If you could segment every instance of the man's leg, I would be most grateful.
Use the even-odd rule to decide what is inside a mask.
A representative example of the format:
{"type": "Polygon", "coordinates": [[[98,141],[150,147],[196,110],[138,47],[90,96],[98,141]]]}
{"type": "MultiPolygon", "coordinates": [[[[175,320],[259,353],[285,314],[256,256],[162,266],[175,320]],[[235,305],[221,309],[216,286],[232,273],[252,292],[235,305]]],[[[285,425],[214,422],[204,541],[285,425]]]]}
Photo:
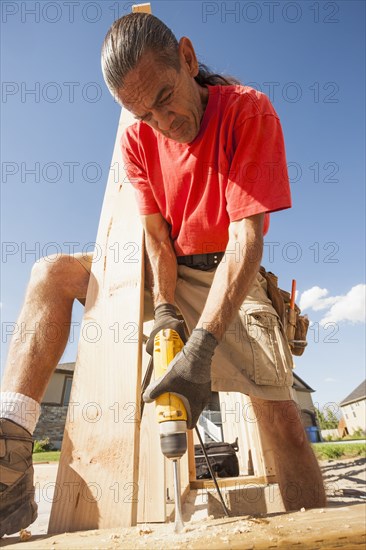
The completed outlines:
{"type": "Polygon", "coordinates": [[[318,463],[309,443],[301,421],[298,408],[294,401],[269,401],[253,397],[252,401],[257,417],[259,432],[268,442],[273,452],[278,480],[284,505],[287,511],[306,508],[322,507],[326,505],[326,500],[322,476],[318,463]]]}
{"type": "MultiPolygon", "coordinates": [[[[288,400],[291,395],[289,388],[292,382],[291,366],[292,358],[287,344],[281,331],[277,316],[265,291],[264,278],[259,274],[237,316],[229,328],[215,353],[212,371],[212,383],[214,391],[238,391],[251,396],[252,401],[257,411],[259,432],[273,450],[280,487],[286,509],[295,509],[325,506],[325,496],[322,478],[318,464],[309,444],[295,403],[288,400]],[[254,398],[254,394],[263,396],[254,398]]],[[[176,296],[176,301],[191,331],[195,326],[199,318],[209,291],[214,273],[191,269],[185,266],[179,266],[176,296]]]]}
{"type": "Polygon", "coordinates": [[[73,301],[77,297],[85,297],[90,275],[84,267],[73,256],[65,255],[43,258],[34,264],[26,293],[24,303],[17,324],[18,332],[14,335],[10,344],[5,371],[2,382],[2,392],[17,392],[30,397],[39,403],[44,394],[50,378],[64,351],[69,334],[73,301]]]}
{"type": "Polygon", "coordinates": [[[13,335],[8,354],[6,368],[2,382],[2,412],[0,420],[0,508],[0,536],[14,533],[27,526],[35,520],[37,507],[34,501],[32,455],[32,434],[40,412],[40,402],[44,394],[50,378],[65,348],[70,329],[72,306],[74,298],[85,298],[90,274],[86,266],[70,255],[44,257],[34,264],[22,309],[17,322],[17,333],[13,335]]]}

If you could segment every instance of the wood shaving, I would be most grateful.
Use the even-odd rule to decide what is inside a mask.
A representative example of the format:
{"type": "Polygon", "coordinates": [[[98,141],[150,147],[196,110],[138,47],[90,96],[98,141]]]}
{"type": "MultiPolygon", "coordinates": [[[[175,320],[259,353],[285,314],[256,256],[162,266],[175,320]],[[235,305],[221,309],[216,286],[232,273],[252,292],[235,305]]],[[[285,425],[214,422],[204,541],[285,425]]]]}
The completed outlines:
{"type": "Polygon", "coordinates": [[[25,529],[21,529],[20,532],[19,537],[20,535],[20,541],[23,542],[28,541],[31,537],[32,535],[30,531],[25,529]]]}
{"type": "Polygon", "coordinates": [[[139,530],[139,534],[140,536],[145,535],[151,534],[153,531],[151,529],[147,528],[143,529],[141,529],[139,530]]]}

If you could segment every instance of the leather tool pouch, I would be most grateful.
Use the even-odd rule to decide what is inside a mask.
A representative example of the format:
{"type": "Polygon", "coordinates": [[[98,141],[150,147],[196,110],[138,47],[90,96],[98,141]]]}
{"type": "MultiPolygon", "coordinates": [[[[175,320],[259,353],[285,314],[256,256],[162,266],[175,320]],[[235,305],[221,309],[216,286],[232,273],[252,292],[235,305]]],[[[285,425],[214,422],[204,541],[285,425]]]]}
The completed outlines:
{"type": "Polygon", "coordinates": [[[290,301],[291,297],[290,293],[278,287],[278,277],[271,272],[267,272],[263,266],[261,266],[259,272],[267,280],[267,293],[271,301],[274,308],[278,314],[283,325],[292,354],[300,357],[303,353],[307,344],[306,338],[309,325],[309,318],[305,315],[301,315],[301,309],[295,304],[294,310],[290,309],[290,301]]]}

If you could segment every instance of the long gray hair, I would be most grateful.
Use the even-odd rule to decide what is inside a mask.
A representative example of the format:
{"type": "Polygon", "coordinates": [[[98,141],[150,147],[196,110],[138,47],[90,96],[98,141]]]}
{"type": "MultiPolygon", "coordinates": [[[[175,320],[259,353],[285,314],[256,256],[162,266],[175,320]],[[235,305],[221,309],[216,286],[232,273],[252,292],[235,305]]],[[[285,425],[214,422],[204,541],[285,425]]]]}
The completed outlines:
{"type": "MultiPolygon", "coordinates": [[[[151,14],[141,13],[131,13],[115,21],[109,29],[102,45],[101,60],[103,75],[106,83],[113,96],[118,97],[118,92],[123,86],[124,80],[129,71],[136,67],[143,54],[149,51],[153,52],[161,62],[178,71],[180,70],[180,64],[178,52],[178,41],[170,29],[160,20],[151,14]]],[[[230,76],[224,76],[211,72],[206,65],[199,63],[199,72],[195,79],[200,86],[219,84],[223,85],[240,84],[238,80],[230,76]]]]}

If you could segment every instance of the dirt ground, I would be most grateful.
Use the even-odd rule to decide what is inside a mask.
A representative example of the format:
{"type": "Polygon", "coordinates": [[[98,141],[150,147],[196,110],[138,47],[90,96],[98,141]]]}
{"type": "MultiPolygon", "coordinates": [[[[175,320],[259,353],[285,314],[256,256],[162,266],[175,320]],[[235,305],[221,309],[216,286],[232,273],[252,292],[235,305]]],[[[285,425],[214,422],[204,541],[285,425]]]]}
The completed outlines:
{"type": "Polygon", "coordinates": [[[151,524],[122,529],[97,530],[56,535],[34,535],[26,542],[20,542],[19,535],[2,538],[0,546],[33,550],[53,549],[57,550],[116,549],[207,549],[214,550],[224,548],[247,550],[289,548],[313,550],[348,549],[360,549],[366,546],[366,479],[365,474],[366,458],[359,458],[350,460],[326,461],[321,463],[328,496],[328,505],[325,509],[306,510],[269,517],[242,517],[219,519],[208,518],[204,520],[190,522],[186,524],[184,532],[178,535],[173,532],[173,524],[151,524]]]}

